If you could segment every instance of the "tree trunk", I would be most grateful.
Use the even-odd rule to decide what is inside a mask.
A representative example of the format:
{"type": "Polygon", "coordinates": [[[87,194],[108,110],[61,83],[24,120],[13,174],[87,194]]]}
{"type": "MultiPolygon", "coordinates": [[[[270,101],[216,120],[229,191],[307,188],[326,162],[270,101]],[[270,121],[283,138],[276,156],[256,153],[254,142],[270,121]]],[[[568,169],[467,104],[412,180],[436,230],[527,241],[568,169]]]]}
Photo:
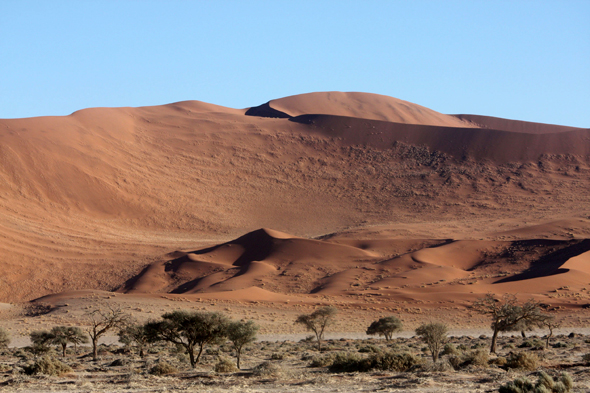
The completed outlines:
{"type": "Polygon", "coordinates": [[[139,354],[140,358],[142,358],[143,359],[145,355],[144,353],[144,349],[142,345],[139,350],[139,354]]]}
{"type": "Polygon", "coordinates": [[[549,345],[550,338],[551,338],[553,333],[552,330],[553,329],[550,329],[550,333],[547,335],[546,342],[546,349],[548,349],[549,345]]]}
{"type": "Polygon", "coordinates": [[[62,357],[65,357],[66,356],[66,352],[67,342],[66,344],[62,344],[62,357]]]}
{"type": "Polygon", "coordinates": [[[526,335],[525,331],[523,329],[521,332],[521,336],[526,339],[527,338],[526,335]]]}
{"type": "Polygon", "coordinates": [[[200,344],[199,349],[198,355],[197,355],[196,359],[196,363],[199,363],[201,355],[203,351],[204,346],[204,342],[203,344],[200,344]]]}
{"type": "Polygon", "coordinates": [[[236,350],[237,364],[238,371],[240,368],[240,358],[241,352],[240,350],[236,350]]]}
{"type": "MultiPolygon", "coordinates": [[[[195,359],[194,352],[194,347],[192,346],[186,346],[186,350],[189,356],[190,363],[192,368],[195,368],[196,364],[197,363],[199,358],[197,357],[196,361],[195,359]]],[[[199,351],[199,355],[200,357],[200,353],[199,351]]]]}
{"type": "Polygon", "coordinates": [[[97,347],[98,337],[92,337],[93,353],[93,360],[95,360],[96,361],[98,356],[97,353],[97,347]]]}
{"type": "Polygon", "coordinates": [[[498,333],[498,331],[496,330],[494,330],[492,338],[491,345],[490,353],[496,353],[496,341],[498,333]]]}

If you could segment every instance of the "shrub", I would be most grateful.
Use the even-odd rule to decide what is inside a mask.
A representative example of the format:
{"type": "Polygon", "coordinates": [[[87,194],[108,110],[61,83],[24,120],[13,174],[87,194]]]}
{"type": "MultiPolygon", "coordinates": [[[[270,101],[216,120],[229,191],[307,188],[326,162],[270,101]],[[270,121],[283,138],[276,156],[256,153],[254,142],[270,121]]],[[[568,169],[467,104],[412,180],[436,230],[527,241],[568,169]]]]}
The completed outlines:
{"type": "Polygon", "coordinates": [[[38,360],[33,364],[24,368],[26,374],[32,375],[35,374],[43,374],[53,376],[60,376],[72,371],[71,367],[52,357],[48,356],[44,356],[38,360]]]}
{"type": "Polygon", "coordinates": [[[382,352],[373,354],[368,358],[364,358],[357,353],[341,352],[336,354],[329,368],[330,372],[364,372],[372,370],[391,371],[407,371],[414,367],[423,363],[422,359],[408,353],[401,354],[392,352],[382,352]]]}
{"type": "Polygon", "coordinates": [[[385,371],[407,371],[414,367],[423,363],[422,359],[408,353],[398,354],[400,353],[386,352],[372,355],[369,359],[372,369],[377,369],[385,371]]]}
{"type": "Polygon", "coordinates": [[[489,363],[492,364],[499,366],[505,366],[507,362],[507,360],[505,357],[499,356],[490,361],[489,363]]]}
{"type": "Polygon", "coordinates": [[[222,357],[220,357],[218,361],[215,365],[214,368],[215,372],[220,373],[229,373],[238,371],[238,369],[234,363],[229,359],[222,357]]]}
{"type": "Polygon", "coordinates": [[[478,350],[458,354],[449,356],[448,360],[452,367],[456,370],[469,366],[482,367],[487,367],[489,363],[489,356],[488,351],[481,349],[476,349],[478,350]]]}
{"type": "Polygon", "coordinates": [[[334,359],[328,369],[332,372],[348,372],[363,371],[367,371],[371,369],[368,359],[364,358],[357,353],[349,352],[340,352],[335,355],[334,359]]]}
{"type": "Polygon", "coordinates": [[[518,353],[511,353],[507,359],[506,367],[510,368],[526,370],[535,370],[538,366],[538,358],[535,354],[524,352],[518,353]]]}
{"type": "Polygon", "coordinates": [[[541,372],[535,385],[525,377],[518,378],[501,386],[498,391],[501,393],[566,393],[571,391],[573,387],[573,383],[571,377],[566,373],[561,374],[559,379],[556,383],[553,378],[544,372],[541,372]]]}
{"type": "Polygon", "coordinates": [[[280,366],[272,362],[266,361],[256,366],[253,370],[253,374],[260,377],[274,377],[274,378],[278,377],[282,374],[282,370],[280,366]]]}
{"type": "Polygon", "coordinates": [[[441,355],[457,355],[461,352],[451,343],[446,343],[441,353],[441,355]]]}
{"type": "Polygon", "coordinates": [[[326,367],[332,365],[334,361],[336,355],[335,353],[331,353],[323,356],[316,356],[312,357],[310,367],[326,367]]]}
{"type": "Polygon", "coordinates": [[[582,355],[582,360],[583,360],[585,364],[589,365],[590,363],[590,353],[589,353],[582,355]]]}
{"type": "Polygon", "coordinates": [[[558,342],[554,344],[551,346],[554,348],[566,348],[569,346],[565,343],[562,342],[558,342]]]}
{"type": "Polygon", "coordinates": [[[271,360],[283,360],[286,354],[280,353],[275,352],[271,354],[271,360]]]}
{"type": "Polygon", "coordinates": [[[162,361],[160,361],[149,370],[150,374],[159,376],[164,375],[172,374],[178,372],[178,369],[172,365],[166,362],[162,361]]]}

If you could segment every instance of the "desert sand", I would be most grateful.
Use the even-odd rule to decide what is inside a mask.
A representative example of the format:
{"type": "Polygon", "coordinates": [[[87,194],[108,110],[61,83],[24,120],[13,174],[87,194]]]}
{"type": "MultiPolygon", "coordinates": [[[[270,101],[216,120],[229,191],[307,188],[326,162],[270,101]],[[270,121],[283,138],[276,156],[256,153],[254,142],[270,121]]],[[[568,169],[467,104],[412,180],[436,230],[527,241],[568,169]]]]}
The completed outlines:
{"type": "Polygon", "coordinates": [[[100,301],[114,302],[142,322],[172,309],[219,310],[233,317],[258,320],[264,338],[297,338],[305,332],[292,324],[297,315],[323,305],[335,305],[341,312],[333,337],[358,337],[375,318],[394,314],[404,319],[407,337],[419,323],[440,319],[457,332],[476,334],[490,327],[488,319],[469,310],[471,302],[487,293],[516,295],[520,300],[533,298],[561,320],[563,329],[585,329],[588,324],[590,298],[590,130],[474,115],[446,115],[400,99],[367,93],[324,92],[275,99],[250,108],[232,109],[192,100],[154,107],[85,109],[67,116],[0,120],[0,324],[25,345],[29,332],[57,324],[84,325],[83,313],[100,301]],[[48,312],[30,313],[38,307],[48,312]]]}

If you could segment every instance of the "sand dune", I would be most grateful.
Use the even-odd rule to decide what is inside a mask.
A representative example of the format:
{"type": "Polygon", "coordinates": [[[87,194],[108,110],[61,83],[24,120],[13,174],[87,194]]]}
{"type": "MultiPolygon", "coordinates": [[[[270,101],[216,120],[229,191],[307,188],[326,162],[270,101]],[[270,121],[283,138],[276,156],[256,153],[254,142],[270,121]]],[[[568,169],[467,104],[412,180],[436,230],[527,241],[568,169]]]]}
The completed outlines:
{"type": "MultiPolygon", "coordinates": [[[[390,300],[424,296],[429,292],[464,297],[486,290],[520,290],[523,280],[496,282],[507,277],[526,274],[540,255],[551,255],[550,247],[576,250],[576,243],[590,237],[588,181],[590,176],[588,130],[469,115],[448,116],[395,98],[371,94],[330,92],[287,97],[246,109],[233,109],[196,101],[141,108],[95,108],[78,111],[69,116],[0,120],[0,268],[5,274],[1,277],[0,302],[26,300],[56,292],[89,288],[147,293],[225,294],[255,287],[284,296],[362,296],[366,293],[378,293],[390,300]]],[[[564,260],[565,251],[558,258],[561,264],[549,273],[537,269],[530,282],[543,282],[547,291],[555,286],[555,276],[567,283],[578,271],[585,274],[575,253],[564,260]]]]}
{"type": "Polygon", "coordinates": [[[283,117],[294,117],[313,114],[344,116],[365,119],[371,119],[397,123],[455,127],[474,127],[474,125],[457,117],[442,114],[416,104],[390,97],[381,95],[355,92],[319,92],[292,96],[270,101],[256,110],[256,107],[249,111],[251,115],[257,114],[264,116],[267,110],[266,116],[283,117]]]}

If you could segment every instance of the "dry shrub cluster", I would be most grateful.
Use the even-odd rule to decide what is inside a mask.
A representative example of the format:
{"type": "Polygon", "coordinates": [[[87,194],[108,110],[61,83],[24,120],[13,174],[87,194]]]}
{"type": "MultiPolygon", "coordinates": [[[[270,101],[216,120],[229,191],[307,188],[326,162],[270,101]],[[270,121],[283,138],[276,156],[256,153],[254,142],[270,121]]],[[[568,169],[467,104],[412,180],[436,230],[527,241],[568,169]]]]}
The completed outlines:
{"type": "Polygon", "coordinates": [[[72,371],[72,368],[60,361],[50,356],[44,356],[32,364],[24,367],[25,374],[31,375],[42,374],[50,376],[61,376],[68,373],[72,371]]]}
{"type": "Polygon", "coordinates": [[[520,377],[503,385],[499,389],[499,393],[566,393],[571,391],[573,387],[573,381],[570,375],[566,373],[562,373],[556,381],[545,372],[540,372],[537,382],[535,384],[526,377],[520,377]]]}
{"type": "Polygon", "coordinates": [[[178,369],[172,365],[164,361],[160,361],[152,367],[149,371],[150,374],[159,376],[173,374],[178,372],[178,369]]]}
{"type": "Polygon", "coordinates": [[[335,355],[331,363],[328,367],[331,372],[364,372],[373,370],[390,371],[406,371],[423,364],[423,359],[419,358],[414,355],[407,353],[395,353],[390,351],[388,352],[382,352],[374,353],[367,358],[363,357],[357,353],[345,352],[340,352],[335,355]]]}

